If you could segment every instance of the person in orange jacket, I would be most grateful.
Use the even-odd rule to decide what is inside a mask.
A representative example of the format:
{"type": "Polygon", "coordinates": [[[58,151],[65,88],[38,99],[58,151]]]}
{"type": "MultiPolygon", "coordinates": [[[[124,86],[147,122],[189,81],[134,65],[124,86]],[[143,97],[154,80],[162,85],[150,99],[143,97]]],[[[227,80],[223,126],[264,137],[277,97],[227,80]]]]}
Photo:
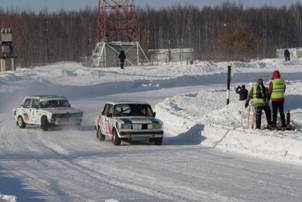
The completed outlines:
{"type": "Polygon", "coordinates": [[[277,125],[277,114],[279,110],[281,121],[282,127],[286,127],[284,110],[284,106],[286,86],[285,82],[282,78],[281,80],[280,72],[276,70],[272,74],[272,81],[270,82],[269,89],[270,98],[272,102],[273,119],[272,120],[272,127],[276,127],[277,125]]]}

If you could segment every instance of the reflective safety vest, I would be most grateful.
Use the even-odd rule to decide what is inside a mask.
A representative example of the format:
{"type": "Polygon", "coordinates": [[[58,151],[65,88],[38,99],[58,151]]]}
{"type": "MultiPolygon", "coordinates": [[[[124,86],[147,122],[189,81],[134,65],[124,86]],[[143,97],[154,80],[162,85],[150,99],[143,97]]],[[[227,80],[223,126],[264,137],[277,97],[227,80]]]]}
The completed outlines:
{"type": "Polygon", "coordinates": [[[252,90],[253,90],[252,100],[252,104],[255,105],[265,105],[267,102],[267,98],[266,98],[267,96],[265,90],[267,89],[262,88],[264,87],[260,85],[258,86],[259,85],[254,85],[252,90]],[[261,93],[262,97],[258,97],[260,96],[256,94],[261,93]],[[260,90],[260,92],[257,92],[257,88],[261,89],[260,90]]]}
{"type": "Polygon", "coordinates": [[[285,84],[284,80],[282,79],[275,79],[273,80],[272,81],[272,91],[271,98],[274,99],[284,98],[285,84]]]}

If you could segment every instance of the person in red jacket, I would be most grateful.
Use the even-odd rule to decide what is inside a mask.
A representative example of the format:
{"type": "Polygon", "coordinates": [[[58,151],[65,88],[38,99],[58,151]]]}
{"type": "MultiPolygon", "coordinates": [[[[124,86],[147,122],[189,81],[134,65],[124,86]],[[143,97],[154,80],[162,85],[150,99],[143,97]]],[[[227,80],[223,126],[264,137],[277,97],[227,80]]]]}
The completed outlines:
{"type": "Polygon", "coordinates": [[[269,89],[270,98],[272,102],[272,107],[273,115],[272,126],[275,127],[277,126],[277,114],[279,110],[281,121],[282,127],[286,127],[284,110],[284,106],[285,96],[284,96],[286,89],[286,85],[284,80],[282,78],[281,80],[280,72],[278,71],[274,71],[272,74],[272,81],[270,82],[269,89]]]}

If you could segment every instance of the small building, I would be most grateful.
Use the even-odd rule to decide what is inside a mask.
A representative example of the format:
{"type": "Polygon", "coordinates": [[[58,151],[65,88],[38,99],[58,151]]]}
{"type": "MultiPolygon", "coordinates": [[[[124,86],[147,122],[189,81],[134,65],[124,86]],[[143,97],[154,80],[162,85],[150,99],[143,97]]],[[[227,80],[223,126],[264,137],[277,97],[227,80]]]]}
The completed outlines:
{"type": "Polygon", "coordinates": [[[283,60],[284,56],[284,52],[286,49],[289,50],[291,58],[302,58],[302,47],[298,48],[284,48],[276,49],[276,57],[278,58],[282,58],[283,60]]]}
{"type": "Polygon", "coordinates": [[[186,61],[187,63],[191,62],[190,63],[194,60],[194,49],[192,48],[174,48],[172,49],[149,49],[148,52],[150,56],[152,64],[153,63],[160,63],[179,62],[186,61]]]}
{"type": "Polygon", "coordinates": [[[13,48],[13,41],[12,32],[10,28],[1,28],[0,33],[1,50],[0,53],[0,71],[15,70],[14,59],[15,58],[13,48]]]}

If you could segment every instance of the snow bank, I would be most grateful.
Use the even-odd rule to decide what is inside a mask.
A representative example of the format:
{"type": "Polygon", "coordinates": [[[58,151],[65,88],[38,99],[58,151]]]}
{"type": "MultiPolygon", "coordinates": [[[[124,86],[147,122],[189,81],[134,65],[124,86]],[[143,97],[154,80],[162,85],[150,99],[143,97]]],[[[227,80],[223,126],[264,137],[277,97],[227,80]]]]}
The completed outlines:
{"type": "MultiPolygon", "coordinates": [[[[237,96],[232,92],[231,97],[233,98],[230,105],[225,106],[225,91],[217,89],[211,89],[203,90],[198,93],[191,93],[167,99],[155,106],[159,117],[164,121],[166,130],[169,131],[168,136],[176,136],[180,134],[185,134],[189,136],[191,129],[198,125],[202,125],[200,132],[201,138],[199,143],[204,146],[215,148],[228,152],[235,152],[250,156],[302,165],[302,131],[300,130],[302,125],[302,106],[301,97],[302,93],[300,82],[288,84],[288,92],[287,97],[293,97],[287,103],[286,109],[290,109],[292,114],[293,123],[297,130],[295,131],[282,131],[254,130],[248,128],[248,109],[244,108],[244,103],[237,100],[237,96]],[[289,94],[294,91],[297,94],[289,94]]],[[[266,123],[264,113],[262,124],[266,123]]],[[[196,130],[191,131],[196,133],[196,130]]]]}
{"type": "Polygon", "coordinates": [[[0,202],[14,202],[18,201],[16,200],[16,196],[8,195],[2,195],[0,192],[0,202]]]}
{"type": "Polygon", "coordinates": [[[295,60],[288,62],[286,62],[280,59],[266,59],[264,60],[257,60],[249,62],[240,62],[236,61],[232,62],[224,62],[214,63],[209,61],[201,62],[194,64],[170,64],[158,66],[136,66],[128,67],[124,70],[117,68],[96,68],[84,67],[78,63],[67,62],[63,63],[57,63],[47,66],[37,67],[30,69],[18,68],[16,72],[0,72],[0,93],[4,91],[12,92],[15,88],[22,87],[22,84],[26,81],[35,81],[46,82],[58,85],[67,86],[87,86],[108,83],[139,80],[166,80],[189,76],[197,76],[224,73],[228,65],[232,64],[233,68],[233,73],[252,72],[270,72],[277,69],[288,72],[302,72],[302,60],[295,60]]]}

